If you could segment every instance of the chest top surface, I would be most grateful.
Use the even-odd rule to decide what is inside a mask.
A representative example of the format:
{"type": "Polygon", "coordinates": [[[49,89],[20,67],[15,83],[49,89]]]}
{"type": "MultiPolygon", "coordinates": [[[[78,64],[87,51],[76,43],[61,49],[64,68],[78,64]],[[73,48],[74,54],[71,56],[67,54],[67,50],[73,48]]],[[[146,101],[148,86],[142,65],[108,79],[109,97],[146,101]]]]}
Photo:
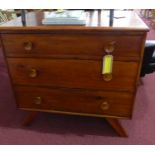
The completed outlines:
{"type": "Polygon", "coordinates": [[[126,31],[147,31],[149,30],[147,26],[145,24],[134,11],[116,11],[114,12],[113,25],[111,26],[109,26],[109,11],[102,10],[100,11],[86,11],[86,23],[84,26],[62,25],[49,25],[47,26],[42,24],[42,19],[43,19],[46,12],[41,11],[31,12],[26,14],[26,26],[23,26],[21,19],[21,17],[19,17],[15,19],[0,25],[0,31],[2,32],[6,31],[21,30],[66,30],[79,30],[83,31],[92,30],[113,31],[117,30],[126,31]]]}

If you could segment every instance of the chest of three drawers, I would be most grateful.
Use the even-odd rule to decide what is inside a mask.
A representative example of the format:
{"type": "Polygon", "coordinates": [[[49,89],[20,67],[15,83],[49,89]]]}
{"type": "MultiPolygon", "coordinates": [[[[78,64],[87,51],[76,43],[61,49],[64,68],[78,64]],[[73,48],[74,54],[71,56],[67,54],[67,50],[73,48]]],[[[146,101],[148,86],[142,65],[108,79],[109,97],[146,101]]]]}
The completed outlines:
{"type": "Polygon", "coordinates": [[[113,32],[93,33],[86,34],[80,33],[45,33],[7,34],[1,34],[2,43],[3,43],[5,57],[7,62],[10,75],[17,103],[18,108],[25,110],[36,111],[54,112],[81,115],[86,115],[102,117],[116,117],[131,118],[133,107],[139,73],[144,41],[144,34],[137,32],[133,33],[125,32],[118,32],[117,33],[113,32]],[[112,79],[109,81],[104,81],[102,74],[102,61],[105,54],[105,47],[111,43],[114,43],[114,50],[112,54],[114,58],[112,75],[112,79]]]}

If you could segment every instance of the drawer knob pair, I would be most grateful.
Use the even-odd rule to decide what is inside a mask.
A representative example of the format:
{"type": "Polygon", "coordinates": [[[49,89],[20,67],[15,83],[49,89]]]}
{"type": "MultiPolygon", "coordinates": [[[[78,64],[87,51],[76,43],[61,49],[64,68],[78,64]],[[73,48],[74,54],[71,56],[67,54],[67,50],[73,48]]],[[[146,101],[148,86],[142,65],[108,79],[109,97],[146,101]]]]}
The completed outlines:
{"type": "Polygon", "coordinates": [[[29,42],[24,42],[24,49],[27,51],[31,51],[33,47],[33,46],[32,42],[28,41],[29,42]]]}
{"type": "Polygon", "coordinates": [[[100,108],[104,111],[109,109],[109,103],[106,101],[105,101],[101,104],[100,108]]]}

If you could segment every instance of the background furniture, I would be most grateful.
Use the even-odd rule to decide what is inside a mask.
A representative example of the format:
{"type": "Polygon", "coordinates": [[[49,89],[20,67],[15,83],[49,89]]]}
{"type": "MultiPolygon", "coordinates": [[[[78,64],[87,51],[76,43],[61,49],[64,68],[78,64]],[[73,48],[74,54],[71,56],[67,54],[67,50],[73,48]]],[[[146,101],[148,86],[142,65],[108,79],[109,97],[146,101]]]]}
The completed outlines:
{"type": "Polygon", "coordinates": [[[155,9],[141,9],[140,12],[139,12],[141,17],[144,18],[148,18],[146,19],[150,20],[150,24],[154,29],[155,27],[155,9]]]}
{"type": "Polygon", "coordinates": [[[140,11],[140,15],[145,18],[150,18],[151,16],[151,9],[141,9],[140,11]]]}
{"type": "Polygon", "coordinates": [[[145,48],[144,53],[142,66],[141,73],[141,77],[143,77],[146,75],[144,74],[149,74],[155,71],[155,40],[146,40],[145,44],[145,48]]]}
{"type": "Polygon", "coordinates": [[[101,10],[99,15],[96,11],[87,12],[87,21],[85,26],[44,26],[40,24],[43,17],[43,12],[32,13],[26,14],[26,26],[23,26],[20,18],[6,23],[0,27],[0,35],[3,47],[3,50],[8,67],[8,69],[18,108],[24,110],[32,111],[31,116],[23,123],[29,124],[36,115],[37,111],[77,115],[100,117],[104,117],[120,136],[128,136],[119,122],[117,118],[131,118],[134,105],[134,100],[139,79],[140,72],[145,40],[148,29],[146,25],[142,22],[134,12],[117,12],[113,22],[113,27],[109,27],[109,17],[105,11],[103,13],[101,10]],[[109,50],[114,59],[113,66],[112,74],[103,74],[103,57],[109,54],[109,50]]]}
{"type": "Polygon", "coordinates": [[[151,19],[151,25],[155,30],[155,9],[152,9],[151,12],[151,16],[152,14],[151,19]]]}
{"type": "Polygon", "coordinates": [[[16,12],[13,10],[0,10],[0,24],[1,24],[8,21],[13,19],[16,18],[16,12]]]}

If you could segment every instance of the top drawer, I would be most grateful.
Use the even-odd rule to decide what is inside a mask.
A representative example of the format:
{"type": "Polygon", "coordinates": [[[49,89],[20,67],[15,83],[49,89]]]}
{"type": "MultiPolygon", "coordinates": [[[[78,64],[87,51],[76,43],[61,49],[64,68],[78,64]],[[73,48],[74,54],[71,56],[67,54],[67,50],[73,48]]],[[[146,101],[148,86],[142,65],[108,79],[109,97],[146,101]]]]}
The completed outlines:
{"type": "Polygon", "coordinates": [[[63,58],[67,57],[67,58],[71,57],[73,58],[100,59],[105,53],[105,52],[104,48],[108,46],[110,43],[115,42],[114,44],[114,48],[113,55],[117,57],[114,58],[118,59],[120,57],[135,57],[139,58],[141,49],[142,41],[142,36],[130,35],[124,35],[112,33],[108,33],[110,34],[101,35],[89,34],[2,34],[2,38],[6,54],[6,56],[11,57],[54,57],[63,58]]]}

